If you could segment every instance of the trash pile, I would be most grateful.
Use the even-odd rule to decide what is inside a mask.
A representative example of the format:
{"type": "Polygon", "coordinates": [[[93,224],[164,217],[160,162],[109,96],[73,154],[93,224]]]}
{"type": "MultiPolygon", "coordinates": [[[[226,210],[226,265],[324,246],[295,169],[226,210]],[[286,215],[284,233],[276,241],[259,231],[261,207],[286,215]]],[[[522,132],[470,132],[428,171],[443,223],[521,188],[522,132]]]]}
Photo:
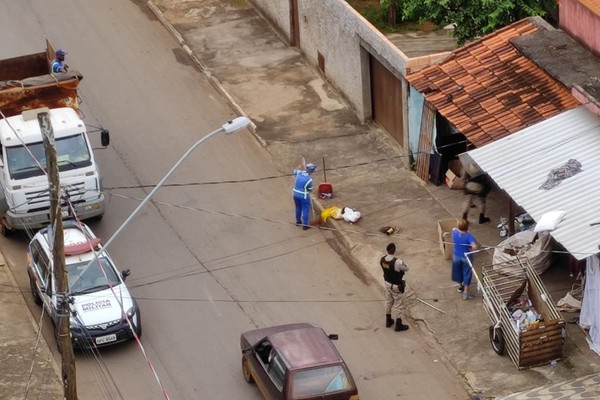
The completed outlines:
{"type": "Polygon", "coordinates": [[[542,315],[536,311],[530,299],[521,297],[509,307],[509,311],[511,314],[513,323],[516,328],[517,332],[524,332],[528,330],[537,328],[540,322],[543,322],[544,319],[542,315]]]}

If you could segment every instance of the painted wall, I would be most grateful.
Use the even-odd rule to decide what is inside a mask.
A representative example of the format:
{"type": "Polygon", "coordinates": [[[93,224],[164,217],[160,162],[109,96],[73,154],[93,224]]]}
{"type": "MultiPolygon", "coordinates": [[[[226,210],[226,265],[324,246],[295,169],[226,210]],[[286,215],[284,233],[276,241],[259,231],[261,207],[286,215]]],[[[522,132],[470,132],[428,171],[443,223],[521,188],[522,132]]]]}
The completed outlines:
{"type": "Polygon", "coordinates": [[[578,0],[560,0],[559,5],[559,24],[560,28],[572,36],[576,40],[596,55],[600,57],[600,16],[589,9],[578,0]]]}
{"type": "MultiPolygon", "coordinates": [[[[411,67],[410,60],[382,34],[343,0],[306,0],[297,2],[300,25],[300,48],[309,63],[318,66],[318,53],[323,56],[325,67],[324,77],[345,96],[361,120],[367,120],[371,118],[370,89],[368,67],[363,54],[365,50],[373,55],[394,74],[399,77],[405,75],[407,67],[411,67]]],[[[250,0],[276,27],[289,43],[290,33],[290,0],[250,0]]],[[[416,60],[415,63],[422,64],[422,60],[416,60]]]]}

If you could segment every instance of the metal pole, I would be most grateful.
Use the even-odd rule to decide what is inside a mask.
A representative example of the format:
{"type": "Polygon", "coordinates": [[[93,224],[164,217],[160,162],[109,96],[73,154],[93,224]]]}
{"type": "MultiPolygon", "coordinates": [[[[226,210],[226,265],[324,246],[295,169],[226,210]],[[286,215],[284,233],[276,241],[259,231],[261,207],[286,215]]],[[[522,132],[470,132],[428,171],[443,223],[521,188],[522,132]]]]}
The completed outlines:
{"type": "Polygon", "coordinates": [[[53,129],[48,112],[44,111],[37,114],[38,121],[43,138],[43,142],[45,150],[49,185],[50,205],[50,215],[51,223],[48,231],[54,236],[53,255],[53,273],[56,284],[56,295],[58,299],[58,314],[56,326],[56,340],[62,354],[62,377],[65,400],[77,400],[76,377],[75,361],[70,332],[70,307],[67,299],[68,291],[68,276],[65,264],[63,227],[60,203],[60,187],[59,174],[53,129]]]}
{"type": "MultiPolygon", "coordinates": [[[[199,140],[190,147],[171,168],[142,201],[113,234],[102,247],[102,249],[98,255],[98,256],[102,254],[116,237],[137,214],[141,209],[152,197],[156,192],[180,165],[200,144],[217,134],[224,132],[229,133],[234,133],[244,128],[250,124],[251,120],[246,117],[239,117],[235,119],[227,122],[221,127],[211,132],[199,140]]],[[[88,266],[95,261],[92,259],[88,265],[88,266]]]]}

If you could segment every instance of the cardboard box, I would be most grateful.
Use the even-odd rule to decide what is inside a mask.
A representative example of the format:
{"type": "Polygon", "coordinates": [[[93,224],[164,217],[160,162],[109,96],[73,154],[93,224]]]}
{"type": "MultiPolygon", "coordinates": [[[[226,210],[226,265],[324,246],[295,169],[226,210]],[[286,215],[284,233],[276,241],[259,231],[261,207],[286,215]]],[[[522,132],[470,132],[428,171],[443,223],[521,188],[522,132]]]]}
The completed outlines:
{"type": "Polygon", "coordinates": [[[448,260],[452,259],[453,254],[452,233],[452,228],[456,228],[459,222],[455,219],[451,219],[447,220],[438,220],[438,231],[440,247],[445,259],[448,260]]]}
{"type": "Polygon", "coordinates": [[[458,160],[453,160],[449,162],[449,167],[445,175],[445,184],[451,189],[459,190],[464,188],[464,183],[461,178],[463,171],[461,162],[458,160]]]}

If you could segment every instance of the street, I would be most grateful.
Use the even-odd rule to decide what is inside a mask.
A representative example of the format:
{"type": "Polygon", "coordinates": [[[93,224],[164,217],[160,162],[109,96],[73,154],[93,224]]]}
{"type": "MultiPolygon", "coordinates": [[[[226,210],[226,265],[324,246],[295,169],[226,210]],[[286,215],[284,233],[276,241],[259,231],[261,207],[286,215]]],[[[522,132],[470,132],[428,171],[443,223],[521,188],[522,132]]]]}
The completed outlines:
{"type": "MultiPolygon", "coordinates": [[[[120,269],[132,268],[127,282],[141,308],[144,347],[148,361],[134,342],[100,350],[98,358],[76,352],[79,399],[164,399],[163,388],[171,399],[261,399],[259,391],[241,379],[239,333],[259,327],[296,322],[310,322],[340,336],[335,343],[354,375],[362,399],[464,399],[468,397],[459,377],[445,367],[440,355],[428,346],[416,328],[400,334],[384,328],[383,298],[378,285],[348,262],[330,234],[314,229],[303,231],[294,225],[290,171],[299,164],[299,159],[289,159],[289,171],[277,170],[270,154],[248,130],[230,135],[221,134],[197,149],[108,249],[120,269]],[[156,380],[149,364],[156,370],[156,380]]],[[[104,127],[111,131],[111,146],[96,152],[109,205],[103,220],[89,223],[95,234],[107,240],[165,173],[194,142],[237,115],[141,1],[91,0],[24,2],[1,0],[0,28],[4,42],[0,55],[2,59],[43,50],[47,37],[55,47],[67,49],[67,64],[85,76],[79,88],[87,125],[104,127]]],[[[0,239],[0,248],[35,318],[39,320],[40,310],[31,299],[25,264],[26,236],[17,235],[0,239]]],[[[43,319],[46,340],[58,359],[49,319],[43,319]]],[[[99,147],[99,134],[90,134],[95,147],[99,147]]]]}

